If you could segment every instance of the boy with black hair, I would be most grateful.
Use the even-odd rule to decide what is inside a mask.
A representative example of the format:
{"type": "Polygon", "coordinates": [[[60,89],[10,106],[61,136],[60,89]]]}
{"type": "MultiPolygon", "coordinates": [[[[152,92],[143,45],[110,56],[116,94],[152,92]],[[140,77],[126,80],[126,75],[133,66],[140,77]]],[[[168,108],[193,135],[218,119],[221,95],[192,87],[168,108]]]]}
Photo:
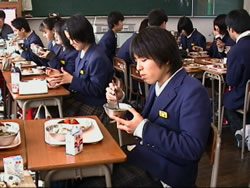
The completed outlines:
{"type": "Polygon", "coordinates": [[[0,38],[6,39],[8,38],[7,35],[13,33],[13,31],[11,27],[12,26],[7,25],[9,24],[4,23],[6,16],[5,12],[2,10],[0,10],[0,38]]]}
{"type": "Polygon", "coordinates": [[[158,8],[154,8],[156,9],[153,9],[149,12],[148,17],[148,22],[149,26],[156,26],[160,27],[164,29],[166,29],[166,24],[168,20],[168,17],[164,9],[158,8]]]}
{"type": "Polygon", "coordinates": [[[17,51],[19,52],[22,57],[29,61],[34,61],[37,65],[42,66],[40,65],[47,66],[47,64],[48,60],[40,58],[35,54],[33,53],[31,49],[31,45],[33,44],[37,45],[41,47],[45,47],[44,46],[39,36],[32,30],[31,29],[29,24],[25,18],[17,17],[19,18],[14,19],[11,23],[14,28],[14,32],[17,36],[19,39],[23,39],[24,41],[23,45],[18,47],[17,51]]]}
{"type": "Polygon", "coordinates": [[[101,39],[98,44],[101,48],[102,47],[106,54],[110,59],[112,61],[114,56],[116,55],[117,41],[117,33],[121,31],[123,27],[124,16],[123,16],[121,12],[116,11],[112,11],[114,12],[109,13],[107,21],[108,23],[109,30],[105,33],[101,39]]]}
{"type": "Polygon", "coordinates": [[[179,19],[177,27],[178,31],[181,35],[181,40],[180,44],[183,50],[194,51],[197,46],[203,49],[204,51],[206,48],[206,39],[197,29],[193,28],[193,25],[191,20],[190,19],[190,18],[184,16],[179,19]]]}
{"type": "MultiPolygon", "coordinates": [[[[231,86],[231,90],[224,94],[223,99],[223,103],[225,107],[225,115],[234,134],[237,140],[237,146],[241,148],[242,138],[242,131],[240,130],[242,127],[242,117],[235,110],[243,108],[244,103],[245,91],[245,87],[247,82],[250,78],[250,44],[250,17],[247,11],[243,9],[240,10],[234,10],[230,12],[227,16],[225,21],[226,23],[228,32],[230,36],[236,43],[231,49],[227,55],[227,66],[226,83],[231,86]]],[[[250,115],[247,115],[247,123],[250,123],[250,115]]]]}

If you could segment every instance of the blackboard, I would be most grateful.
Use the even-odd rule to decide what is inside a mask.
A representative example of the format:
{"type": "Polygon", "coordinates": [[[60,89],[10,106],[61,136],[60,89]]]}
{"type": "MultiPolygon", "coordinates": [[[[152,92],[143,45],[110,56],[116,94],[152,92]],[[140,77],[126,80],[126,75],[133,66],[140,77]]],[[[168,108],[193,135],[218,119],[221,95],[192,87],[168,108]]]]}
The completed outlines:
{"type": "Polygon", "coordinates": [[[192,6],[192,0],[32,0],[33,11],[31,13],[34,17],[43,16],[48,16],[48,14],[53,12],[58,13],[62,16],[68,16],[72,15],[76,13],[81,13],[87,16],[106,16],[110,12],[116,10],[121,12],[125,15],[145,15],[153,8],[161,8],[165,9],[168,15],[191,15],[192,6]]]}
{"type": "Polygon", "coordinates": [[[106,16],[110,12],[115,10],[121,12],[125,15],[133,15],[137,16],[142,15],[147,15],[150,10],[154,8],[163,8],[169,16],[179,16],[183,15],[190,16],[214,16],[223,13],[228,13],[230,10],[235,9],[243,8],[243,0],[32,0],[33,10],[31,13],[34,17],[46,16],[50,13],[58,13],[62,16],[68,16],[72,15],[76,13],[81,13],[86,16],[106,16]]]}

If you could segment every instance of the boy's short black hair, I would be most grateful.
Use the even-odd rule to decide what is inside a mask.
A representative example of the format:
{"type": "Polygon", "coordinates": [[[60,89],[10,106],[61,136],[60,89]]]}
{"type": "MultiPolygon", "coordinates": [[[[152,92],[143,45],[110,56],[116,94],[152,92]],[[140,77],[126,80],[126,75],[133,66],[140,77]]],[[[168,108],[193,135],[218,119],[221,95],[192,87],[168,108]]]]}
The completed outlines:
{"type": "Polygon", "coordinates": [[[184,16],[180,18],[178,22],[177,28],[179,33],[181,33],[182,30],[186,31],[187,35],[190,35],[193,31],[194,27],[193,29],[193,25],[191,19],[185,16],[184,16]]]}
{"type": "Polygon", "coordinates": [[[87,19],[87,18],[80,14],[77,14],[70,17],[70,18],[66,20],[65,27],[69,34],[71,39],[74,40],[81,42],[88,43],[90,44],[95,43],[95,37],[93,32],[93,28],[91,24],[87,19]]]}
{"type": "Polygon", "coordinates": [[[5,12],[2,10],[0,10],[0,19],[1,17],[4,21],[6,17],[6,16],[5,12]]]}
{"type": "Polygon", "coordinates": [[[114,26],[114,25],[118,24],[119,21],[124,21],[124,17],[122,13],[118,11],[114,11],[110,12],[107,19],[108,25],[108,26],[111,30],[114,26]]]}
{"type": "Polygon", "coordinates": [[[246,10],[242,9],[238,10],[233,10],[227,14],[225,21],[227,26],[228,27],[233,29],[239,34],[244,32],[248,30],[250,30],[250,18],[249,14],[246,10]]]}
{"type": "Polygon", "coordinates": [[[154,8],[156,9],[153,9],[149,12],[148,17],[148,24],[151,26],[161,26],[163,22],[167,22],[168,21],[168,17],[164,9],[158,8],[154,8]]]}
{"type": "Polygon", "coordinates": [[[24,32],[30,32],[31,30],[28,22],[25,18],[19,17],[11,21],[12,26],[19,30],[21,30],[22,28],[26,31],[24,32]]]}
{"type": "Polygon", "coordinates": [[[158,27],[152,26],[154,27],[148,27],[144,29],[137,35],[135,37],[131,42],[130,51],[132,59],[135,60],[135,55],[141,58],[144,58],[153,59],[159,67],[161,67],[166,64],[170,64],[170,72],[172,73],[176,72],[179,68],[181,68],[183,63],[182,63],[177,44],[175,39],[170,32],[165,29],[158,27]]]}

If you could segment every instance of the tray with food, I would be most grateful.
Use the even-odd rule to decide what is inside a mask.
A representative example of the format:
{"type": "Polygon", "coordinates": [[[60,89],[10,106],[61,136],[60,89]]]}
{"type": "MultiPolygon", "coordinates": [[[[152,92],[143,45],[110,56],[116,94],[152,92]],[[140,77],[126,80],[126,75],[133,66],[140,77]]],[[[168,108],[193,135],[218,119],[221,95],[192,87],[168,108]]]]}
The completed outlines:
{"type": "Polygon", "coordinates": [[[188,55],[189,57],[196,58],[200,58],[209,57],[209,54],[208,56],[207,51],[201,51],[197,52],[189,52],[188,55]]]}
{"type": "Polygon", "coordinates": [[[37,75],[41,75],[45,73],[43,70],[44,69],[36,68],[24,68],[23,70],[22,68],[21,75],[24,76],[37,75]]]}
{"type": "Polygon", "coordinates": [[[29,67],[36,67],[37,65],[35,62],[31,61],[22,61],[18,60],[20,61],[13,61],[15,62],[11,61],[16,64],[14,65],[17,66],[21,66],[22,68],[29,67]]]}
{"type": "Polygon", "coordinates": [[[21,141],[19,127],[18,123],[12,122],[4,122],[0,123],[0,149],[6,149],[15,147],[21,144],[21,141]]]}
{"type": "Polygon", "coordinates": [[[82,129],[83,131],[82,135],[83,137],[83,143],[95,143],[101,141],[103,138],[103,136],[96,121],[94,119],[88,118],[66,118],[62,119],[54,119],[46,121],[44,124],[45,142],[51,145],[65,145],[65,140],[66,134],[72,131],[77,128],[78,129],[82,129]]]}
{"type": "Polygon", "coordinates": [[[206,65],[205,68],[213,70],[218,72],[225,73],[226,73],[227,69],[224,64],[219,65],[211,64],[210,65],[206,65]]]}

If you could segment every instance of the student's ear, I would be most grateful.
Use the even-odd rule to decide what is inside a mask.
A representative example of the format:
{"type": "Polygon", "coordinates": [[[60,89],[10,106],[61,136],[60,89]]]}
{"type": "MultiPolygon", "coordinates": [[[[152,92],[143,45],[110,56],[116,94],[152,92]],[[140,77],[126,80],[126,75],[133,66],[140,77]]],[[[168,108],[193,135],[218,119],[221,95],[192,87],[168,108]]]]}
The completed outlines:
{"type": "Polygon", "coordinates": [[[22,27],[20,31],[22,32],[25,32],[25,29],[23,28],[22,27]]]}

